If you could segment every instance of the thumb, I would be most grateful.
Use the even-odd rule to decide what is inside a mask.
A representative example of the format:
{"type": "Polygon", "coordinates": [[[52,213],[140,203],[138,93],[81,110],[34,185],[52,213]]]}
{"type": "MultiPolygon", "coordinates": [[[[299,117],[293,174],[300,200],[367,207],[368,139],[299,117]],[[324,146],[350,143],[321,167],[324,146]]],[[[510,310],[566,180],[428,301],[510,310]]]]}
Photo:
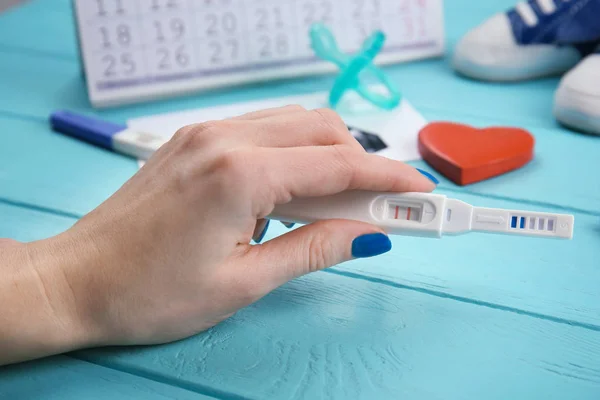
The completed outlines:
{"type": "Polygon", "coordinates": [[[294,278],[332,266],[352,259],[375,256],[391,250],[391,242],[387,236],[380,228],[363,222],[346,220],[324,220],[303,226],[260,245],[253,246],[251,251],[254,264],[263,282],[267,282],[270,287],[264,289],[271,290],[294,278]]]}

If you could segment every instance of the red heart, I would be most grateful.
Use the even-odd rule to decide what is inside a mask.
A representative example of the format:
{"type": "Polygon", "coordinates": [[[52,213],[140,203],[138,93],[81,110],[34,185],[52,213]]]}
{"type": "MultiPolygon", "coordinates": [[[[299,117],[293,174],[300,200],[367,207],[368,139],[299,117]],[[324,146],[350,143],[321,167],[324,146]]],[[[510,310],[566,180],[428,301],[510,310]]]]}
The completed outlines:
{"type": "Polygon", "coordinates": [[[423,159],[439,172],[458,185],[466,185],[496,176],[521,167],[533,159],[534,138],[529,132],[523,129],[508,127],[494,127],[479,129],[466,125],[447,122],[435,122],[427,125],[419,132],[419,150],[423,159]]]}

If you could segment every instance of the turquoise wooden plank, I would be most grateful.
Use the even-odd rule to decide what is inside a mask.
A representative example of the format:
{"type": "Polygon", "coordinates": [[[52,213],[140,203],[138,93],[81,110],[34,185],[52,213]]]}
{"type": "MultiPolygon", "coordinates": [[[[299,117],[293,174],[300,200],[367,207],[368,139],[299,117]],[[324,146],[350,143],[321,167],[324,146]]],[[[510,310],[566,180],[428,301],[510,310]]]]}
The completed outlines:
{"type": "MultiPolygon", "coordinates": [[[[376,398],[380,399],[404,397],[429,399],[510,398],[549,398],[553,395],[575,399],[593,399],[600,392],[600,337],[596,328],[499,307],[487,303],[452,297],[443,297],[387,279],[365,276],[343,277],[350,269],[337,267],[325,272],[317,273],[291,282],[211,330],[185,340],[160,346],[95,349],[77,352],[72,356],[133,375],[125,380],[131,385],[141,376],[200,393],[219,393],[218,398],[376,398]]],[[[38,227],[41,213],[3,205],[0,215],[13,215],[19,222],[0,223],[0,236],[12,236],[8,230],[19,232],[20,240],[39,239],[51,233],[38,227]]],[[[401,268],[396,275],[410,274],[409,262],[395,252],[413,247],[414,243],[404,243],[404,249],[394,242],[395,259],[378,258],[362,260],[362,269],[401,268]]],[[[443,249],[429,250],[428,257],[439,252],[441,261],[433,261],[440,269],[460,265],[461,279],[466,280],[475,269],[459,263],[443,249]]],[[[58,392],[61,399],[73,392],[73,398],[94,386],[91,380],[100,374],[87,372],[80,386],[69,383],[69,393],[58,392]]],[[[30,386],[39,395],[50,389],[42,378],[30,386]]],[[[47,221],[49,226],[70,225],[70,218],[51,216],[65,222],[47,221]]],[[[59,373],[63,364],[49,362],[46,373],[59,373]]],[[[505,284],[510,285],[523,278],[509,272],[505,284]]],[[[0,379],[0,389],[15,384],[12,379],[0,379]]],[[[9,369],[11,376],[37,376],[9,369]]],[[[13,393],[27,394],[19,383],[13,393]]],[[[551,255],[545,268],[551,272],[553,260],[551,255]]],[[[413,269],[422,269],[423,259],[419,265],[413,259],[413,269]]],[[[467,258],[475,260],[482,257],[476,253],[467,258]]],[[[55,374],[49,381],[62,382],[55,374]]],[[[68,382],[79,381],[75,376],[69,376],[68,382]]],[[[491,282],[500,276],[487,276],[491,282]]],[[[475,242],[470,248],[481,247],[475,242]]],[[[512,262],[504,259],[505,267],[512,262]]],[[[152,398],[146,393],[140,398],[152,398]]],[[[564,273],[570,277],[572,269],[564,273]]]]}
{"type": "Polygon", "coordinates": [[[451,48],[455,44],[457,40],[474,27],[479,24],[485,19],[496,13],[504,11],[515,6],[515,0],[492,0],[475,2],[467,0],[443,0],[444,9],[445,29],[448,44],[451,48]]]}
{"type": "MultiPolygon", "coordinates": [[[[457,287],[468,271],[474,271],[478,266],[459,270],[446,267],[459,265],[477,244],[463,247],[460,258],[454,254],[452,264],[443,259],[444,253],[426,265],[439,268],[427,277],[417,277],[413,282],[397,280],[398,276],[386,271],[379,276],[352,275],[352,282],[359,282],[359,288],[377,286],[370,294],[378,300],[399,292],[416,296],[412,302],[403,297],[398,300],[408,308],[417,303],[422,306],[395,313],[380,313],[376,311],[393,303],[382,300],[364,305],[364,297],[359,298],[360,302],[347,301],[346,297],[353,292],[337,281],[317,286],[317,294],[311,289],[314,285],[294,282],[289,285],[299,284],[298,289],[282,287],[284,302],[278,293],[240,313],[227,323],[242,324],[242,329],[233,332],[214,330],[216,338],[207,340],[204,353],[194,351],[198,346],[190,345],[189,355],[182,360],[175,357],[176,351],[168,351],[164,356],[144,352],[145,348],[134,349],[143,355],[135,358],[128,354],[102,356],[99,362],[129,371],[136,371],[149,376],[159,376],[191,389],[225,387],[234,393],[290,393],[298,387],[296,394],[306,393],[310,398],[310,391],[342,393],[342,383],[354,382],[359,386],[353,391],[371,394],[392,393],[395,399],[399,393],[422,398],[467,398],[471,397],[504,398],[514,394],[523,398],[550,397],[555,394],[571,398],[597,398],[598,391],[597,338],[594,334],[596,327],[582,319],[569,320],[550,313],[555,305],[559,314],[576,319],[578,314],[563,313],[567,307],[572,307],[591,293],[592,298],[595,290],[582,284],[582,276],[587,276],[590,282],[594,280],[594,275],[588,273],[591,252],[587,251],[594,238],[594,219],[590,217],[585,242],[578,242],[583,250],[583,268],[565,263],[566,257],[564,251],[559,259],[566,270],[576,276],[572,285],[567,283],[558,288],[563,303],[552,303],[552,281],[570,280],[571,275],[558,273],[546,277],[542,268],[525,276],[513,271],[500,283],[511,286],[519,279],[527,279],[526,284],[505,292],[493,286],[491,300],[511,300],[507,302],[487,302],[476,296],[472,299],[459,294],[483,292],[489,288],[484,280],[488,280],[490,275],[476,275],[456,291],[440,291],[435,278],[440,276],[439,269],[445,267],[456,275],[449,288],[457,287]],[[400,346],[405,369],[388,371],[382,365],[391,364],[391,356],[382,358],[386,364],[366,349],[373,347],[375,342],[391,344],[393,352],[400,346]],[[523,300],[524,308],[505,306],[519,301],[518,296],[535,285],[534,280],[540,276],[545,277],[543,293],[523,300]],[[275,365],[282,367],[270,375],[266,374],[277,368],[265,364],[273,360],[282,360],[281,354],[288,354],[290,360],[305,361],[309,372],[305,375],[295,366],[286,369],[287,364],[282,361],[275,365]],[[333,300],[319,299],[319,295],[332,289],[342,290],[342,294],[333,300]],[[406,312],[409,327],[380,323],[396,318],[402,322],[406,312]],[[306,314],[296,314],[295,306],[305,307],[301,301],[312,302],[306,314]],[[298,336],[308,328],[312,331],[323,329],[311,338],[298,336]],[[265,337],[269,340],[248,345],[247,337],[265,337]],[[290,313],[279,321],[272,321],[282,308],[290,313]],[[542,304],[541,313],[529,311],[529,304],[533,309],[542,304]],[[377,328],[372,336],[365,337],[374,324],[377,328]],[[262,319],[263,314],[271,318],[266,325],[262,319]],[[256,353],[264,356],[262,364],[256,357],[256,353]],[[275,350],[262,349],[276,343],[275,350]],[[458,369],[451,364],[455,359],[459,360],[458,369]],[[208,377],[197,377],[209,369],[208,377]],[[165,365],[179,365],[166,371],[165,365]],[[433,315],[433,322],[422,320],[433,315]],[[569,297],[567,291],[574,291],[576,295],[569,297]],[[287,335],[287,330],[293,330],[293,335],[287,335]],[[172,371],[184,371],[180,376],[172,371]],[[354,337],[355,341],[345,339],[349,336],[354,337]],[[484,389],[494,391],[491,396],[484,389]],[[379,286],[391,289],[382,291],[379,286]],[[229,347],[231,340],[237,343],[229,347]],[[246,329],[249,324],[255,328],[246,329]],[[150,367],[143,366],[149,361],[150,367]],[[347,326],[356,327],[352,331],[347,326]],[[217,372],[225,376],[217,377],[217,372]]],[[[422,99],[430,100],[441,89],[460,89],[463,85],[447,84],[455,78],[450,75],[440,81],[435,94],[430,91],[422,94],[412,82],[417,76],[430,83],[428,74],[408,67],[443,68],[443,62],[424,62],[405,66],[406,70],[392,68],[392,74],[406,72],[403,91],[418,96],[414,103],[423,102],[424,112],[441,112],[453,118],[470,118],[474,109],[477,115],[488,116],[487,121],[524,121],[534,127],[543,126],[549,121],[542,113],[549,105],[548,101],[554,82],[547,80],[525,85],[516,85],[522,89],[496,92],[489,98],[488,88],[470,87],[465,100],[459,107],[452,103],[458,98],[441,93],[440,106],[427,104],[422,99]],[[536,96],[524,92],[528,90],[536,90],[536,96]],[[503,105],[514,100],[513,105],[503,105]]],[[[10,64],[16,53],[11,52],[7,65],[0,66],[0,72],[10,71],[12,82],[0,81],[2,89],[11,88],[0,101],[0,110],[43,119],[53,107],[71,105],[87,112],[85,92],[78,80],[78,67],[69,67],[66,60],[49,60],[48,56],[16,55],[29,61],[20,66],[18,62],[10,64]],[[30,68],[34,62],[45,68],[30,68]],[[19,74],[22,69],[30,74],[19,74]]],[[[282,93],[288,89],[309,91],[326,88],[330,81],[326,79],[299,81],[287,87],[282,83],[248,92],[232,90],[168,101],[158,104],[138,106],[98,113],[114,121],[158,110],[178,109],[186,105],[192,107],[282,93]]],[[[531,251],[526,258],[529,262],[547,267],[553,265],[554,258],[533,258],[531,251]]],[[[370,264],[354,264],[357,270],[334,269],[339,273],[353,274],[360,269],[376,269],[370,264]]],[[[579,310],[581,315],[596,313],[596,309],[585,306],[579,310]]],[[[111,190],[105,190],[86,196],[104,198],[111,190]]],[[[11,187],[26,192],[15,183],[15,177],[10,177],[11,187]]],[[[43,182],[39,176],[28,171],[28,177],[37,179],[36,183],[43,182]]],[[[61,166],[55,170],[65,176],[63,160],[59,160],[61,166]]],[[[349,279],[324,272],[321,276],[349,279]]],[[[505,243],[506,250],[512,250],[513,243],[505,243]]],[[[475,251],[480,258],[485,248],[475,251]]],[[[507,266],[497,261],[498,270],[507,266]]],[[[82,352],[79,357],[89,357],[87,352],[82,352]]],[[[20,166],[31,168],[35,162],[20,166]]],[[[432,253],[430,247],[425,249],[430,257],[432,253]]],[[[92,176],[98,176],[94,166],[92,176]]],[[[12,158],[2,157],[14,164],[12,158]]],[[[395,265],[386,260],[391,269],[395,265]]],[[[178,344],[193,342],[195,338],[178,344]]],[[[493,195],[502,195],[498,189],[493,195]]],[[[83,209],[92,205],[91,200],[83,209]]],[[[32,146],[31,139],[25,145],[32,146]]],[[[414,267],[418,260],[412,259],[414,267]]]]}
{"type": "Polygon", "coordinates": [[[249,398],[322,399],[491,399],[521,399],[544,398],[597,399],[600,392],[600,332],[468,303],[435,297],[385,284],[320,272],[289,283],[210,330],[188,339],[160,346],[95,349],[76,353],[76,357],[137,374],[161,374],[188,388],[211,386],[227,388],[230,393],[249,398]]]}
{"type": "Polygon", "coordinates": [[[65,216],[58,215],[34,209],[26,208],[0,200],[0,238],[11,238],[18,241],[27,242],[38,240],[50,237],[60,233],[72,226],[76,219],[65,216]]]}
{"type": "Polygon", "coordinates": [[[516,126],[531,126],[555,129],[558,125],[552,115],[553,96],[559,81],[558,77],[511,84],[493,84],[465,79],[455,74],[449,64],[449,60],[432,60],[395,67],[390,72],[390,78],[394,80],[407,99],[413,102],[424,114],[428,112],[443,111],[449,114],[449,120],[459,117],[485,117],[500,123],[516,126]]]}
{"type": "MultiPolygon", "coordinates": [[[[88,211],[110,195],[136,171],[136,163],[127,158],[52,132],[46,120],[33,121],[0,116],[0,133],[6,145],[0,149],[4,161],[0,166],[0,183],[0,195],[80,215],[88,211]],[[14,152],[19,148],[28,149],[26,153],[14,152]]],[[[520,199],[542,204],[554,204],[600,215],[600,182],[588,178],[588,172],[599,170],[600,138],[594,136],[574,134],[566,130],[554,129],[530,128],[536,139],[536,155],[534,160],[523,168],[498,177],[461,188],[442,178],[441,188],[483,195],[520,199]]],[[[496,123],[482,118],[465,118],[458,121],[480,126],[488,126],[496,123]]],[[[447,113],[429,114],[434,119],[443,119],[451,114],[447,113]]],[[[432,169],[423,162],[414,162],[416,166],[432,169]]]]}
{"type": "Polygon", "coordinates": [[[0,15],[0,50],[15,50],[19,52],[33,52],[50,57],[64,58],[77,61],[77,54],[76,31],[69,1],[46,1],[25,1],[21,4],[0,15]]]}
{"type": "MultiPolygon", "coordinates": [[[[586,259],[581,245],[575,248],[557,247],[556,254],[534,244],[504,243],[497,246],[525,256],[519,264],[507,257],[488,267],[495,257],[484,254],[495,246],[479,242],[467,244],[448,238],[435,242],[448,245],[406,255],[408,249],[423,247],[407,238],[394,238],[394,251],[386,256],[360,261],[291,282],[214,329],[189,339],[162,346],[96,350],[77,352],[76,357],[136,375],[144,376],[203,393],[225,390],[228,397],[245,396],[256,398],[320,398],[396,398],[400,395],[422,398],[492,398],[546,398],[553,394],[569,393],[572,399],[595,398],[600,388],[599,328],[476,300],[438,295],[444,288],[444,270],[454,272],[466,288],[477,276],[478,268],[485,281],[517,288],[506,292],[506,298],[517,298],[527,305],[527,292],[558,281],[569,281],[575,275],[597,282],[584,263],[564,267],[565,254],[578,254],[577,260],[586,259]],[[548,258],[537,260],[523,248],[535,249],[548,258]],[[436,269],[428,281],[423,279],[428,263],[436,269]],[[409,279],[419,274],[422,287],[415,286],[409,279]],[[518,287],[519,282],[532,279],[529,288],[518,287]],[[360,271],[351,278],[339,274],[360,271]],[[536,272],[531,265],[537,263],[540,267],[536,272]],[[365,276],[369,269],[374,276],[365,276]]],[[[0,235],[26,240],[43,238],[71,225],[72,219],[9,206],[1,205],[0,235]]],[[[589,231],[576,231],[576,240],[584,239],[592,248],[597,240],[597,225],[592,220],[589,231]]],[[[563,291],[579,291],[584,286],[582,278],[564,285],[563,291]]],[[[591,285],[587,289],[589,295],[596,293],[591,285]]],[[[593,309],[586,309],[590,315],[599,314],[593,309]]],[[[555,295],[561,296],[561,289],[555,289],[555,295]]],[[[589,305],[598,303],[590,298],[589,305]]]]}
{"type": "Polygon", "coordinates": [[[6,50],[0,52],[3,61],[0,65],[0,89],[4,95],[0,98],[0,110],[6,113],[24,115],[46,119],[52,110],[63,107],[79,111],[89,108],[84,80],[79,65],[71,60],[45,56],[39,54],[6,50]]]}
{"type": "Polygon", "coordinates": [[[45,122],[0,118],[0,137],[6,142],[0,149],[0,194],[0,198],[52,209],[78,217],[90,211],[113,193],[133,174],[137,171],[137,163],[133,160],[79,141],[63,135],[54,133],[45,122]]]}
{"type": "MultiPolygon", "coordinates": [[[[600,256],[600,216],[575,213],[574,238],[568,241],[505,235],[475,233],[459,236],[445,236],[440,239],[392,236],[393,250],[374,259],[352,261],[338,266],[335,270],[363,279],[358,274],[365,277],[384,280],[411,290],[421,291],[442,298],[459,298],[463,301],[482,303],[498,309],[509,309],[545,319],[583,326],[600,331],[600,304],[598,291],[600,256]]],[[[439,190],[438,192],[460,199],[476,206],[555,212],[566,212],[559,209],[492,199],[439,190]]],[[[273,224],[264,240],[283,234],[286,229],[273,224]]]]}
{"type": "Polygon", "coordinates": [[[35,361],[0,367],[0,399],[11,399],[78,400],[82,399],[97,400],[101,399],[122,400],[137,400],[141,399],[156,400],[181,399],[190,400],[206,400],[216,398],[199,393],[114,370],[65,356],[57,356],[35,361]]]}

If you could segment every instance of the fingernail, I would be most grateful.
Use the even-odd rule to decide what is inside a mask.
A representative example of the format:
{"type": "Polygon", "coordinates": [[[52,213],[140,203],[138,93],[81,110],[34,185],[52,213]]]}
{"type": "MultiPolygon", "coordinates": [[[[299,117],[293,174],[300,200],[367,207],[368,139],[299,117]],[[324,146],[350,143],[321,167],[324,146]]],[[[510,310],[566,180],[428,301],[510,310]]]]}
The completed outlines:
{"type": "Polygon", "coordinates": [[[356,258],[361,258],[370,257],[382,254],[390,250],[392,245],[390,240],[387,235],[380,233],[373,233],[360,236],[353,240],[352,245],[352,256],[356,258]]]}
{"type": "Polygon", "coordinates": [[[429,179],[437,185],[438,183],[439,185],[439,180],[433,176],[433,175],[428,172],[425,171],[418,168],[416,168],[420,173],[429,179]]]}
{"type": "Polygon", "coordinates": [[[266,220],[266,222],[265,226],[260,235],[255,241],[256,243],[260,243],[266,234],[267,231],[270,223],[270,220],[266,220]]]}

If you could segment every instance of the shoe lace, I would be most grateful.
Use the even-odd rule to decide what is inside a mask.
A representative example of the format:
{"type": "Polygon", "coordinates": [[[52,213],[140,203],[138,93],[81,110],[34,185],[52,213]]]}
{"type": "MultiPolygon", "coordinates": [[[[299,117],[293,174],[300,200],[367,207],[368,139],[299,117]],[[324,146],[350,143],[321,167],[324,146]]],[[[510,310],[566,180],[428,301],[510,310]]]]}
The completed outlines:
{"type": "MultiPolygon", "coordinates": [[[[521,1],[516,4],[515,9],[520,15],[525,23],[530,26],[534,26],[538,24],[539,20],[530,3],[535,1],[544,14],[548,15],[553,13],[556,11],[557,7],[554,0],[530,0],[528,1],[521,1]]],[[[557,0],[564,2],[568,2],[571,0],[557,0]]]]}

